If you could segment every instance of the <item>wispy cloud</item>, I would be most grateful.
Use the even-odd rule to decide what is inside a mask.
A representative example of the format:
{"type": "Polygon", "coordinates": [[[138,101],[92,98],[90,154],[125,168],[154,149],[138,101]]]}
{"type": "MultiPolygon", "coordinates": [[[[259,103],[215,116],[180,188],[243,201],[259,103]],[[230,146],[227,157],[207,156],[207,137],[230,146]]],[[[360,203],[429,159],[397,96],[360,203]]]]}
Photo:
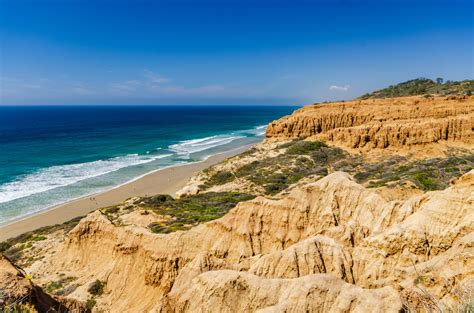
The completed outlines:
{"type": "Polygon", "coordinates": [[[206,96],[220,94],[227,89],[223,85],[215,84],[193,87],[187,87],[179,85],[174,84],[170,84],[173,80],[160,74],[158,74],[145,68],[144,73],[145,80],[143,83],[152,94],[157,95],[189,96],[201,95],[206,96]]]}
{"type": "Polygon", "coordinates": [[[144,71],[144,77],[148,79],[149,83],[158,85],[167,83],[171,82],[171,79],[168,78],[159,74],[153,72],[153,71],[146,69],[144,71]]]}
{"type": "Polygon", "coordinates": [[[297,76],[293,74],[285,74],[283,75],[282,75],[278,77],[277,78],[281,80],[288,80],[296,78],[297,76]]]}
{"type": "Polygon", "coordinates": [[[96,97],[104,98],[111,97],[117,98],[136,97],[152,98],[169,97],[183,98],[190,97],[210,97],[223,96],[232,94],[235,90],[228,86],[220,84],[208,84],[193,86],[186,86],[175,83],[172,79],[147,69],[141,71],[136,77],[132,77],[121,81],[106,81],[101,83],[89,81],[86,83],[72,79],[52,79],[44,77],[28,80],[29,81],[4,76],[0,78],[0,97],[38,98],[57,98],[74,96],[79,99],[83,98],[96,97]]]}
{"type": "Polygon", "coordinates": [[[189,87],[189,88],[181,86],[173,85],[156,86],[149,90],[155,95],[162,95],[185,96],[199,96],[197,95],[207,96],[218,95],[226,91],[226,87],[221,85],[214,84],[212,85],[207,85],[195,87],[189,87]]]}
{"type": "Polygon", "coordinates": [[[0,76],[0,82],[4,83],[7,82],[19,82],[19,80],[14,78],[6,77],[2,76],[1,78],[0,76]]]}
{"type": "Polygon", "coordinates": [[[85,96],[93,95],[97,93],[97,92],[92,89],[81,84],[77,84],[71,88],[71,91],[74,93],[78,95],[85,96]]]}
{"type": "Polygon", "coordinates": [[[40,89],[41,87],[41,85],[32,83],[22,83],[18,85],[20,88],[27,89],[40,89]]]}
{"type": "Polygon", "coordinates": [[[208,85],[194,88],[190,88],[189,91],[194,94],[210,94],[219,93],[224,91],[228,88],[224,87],[226,86],[215,84],[211,85],[208,85]]]}
{"type": "Polygon", "coordinates": [[[329,90],[334,91],[342,91],[344,92],[349,90],[350,89],[350,85],[341,86],[335,85],[331,85],[329,88],[329,90]]]}
{"type": "Polygon", "coordinates": [[[0,77],[0,94],[5,95],[23,95],[31,92],[37,90],[39,90],[43,87],[36,81],[23,81],[19,79],[7,77],[0,77]]]}
{"type": "Polygon", "coordinates": [[[39,80],[40,82],[50,84],[48,83],[52,83],[54,82],[50,79],[46,78],[40,78],[39,80]]]}
{"type": "Polygon", "coordinates": [[[113,83],[109,84],[109,87],[110,91],[115,92],[130,94],[136,91],[138,87],[142,85],[142,82],[137,80],[128,80],[128,81],[117,83],[113,83]]]}

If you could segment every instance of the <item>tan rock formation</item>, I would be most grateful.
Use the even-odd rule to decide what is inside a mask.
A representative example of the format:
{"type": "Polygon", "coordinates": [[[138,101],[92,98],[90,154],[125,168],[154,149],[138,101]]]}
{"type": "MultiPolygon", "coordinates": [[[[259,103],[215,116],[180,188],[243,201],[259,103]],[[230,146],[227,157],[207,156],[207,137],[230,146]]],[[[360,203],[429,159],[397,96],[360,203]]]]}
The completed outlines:
{"type": "Polygon", "coordinates": [[[57,273],[74,273],[80,285],[70,296],[84,300],[88,296],[86,289],[91,282],[98,279],[106,283],[104,294],[98,298],[98,308],[113,312],[171,311],[184,312],[206,312],[210,309],[225,312],[299,312],[303,311],[336,312],[399,311],[402,306],[400,294],[405,304],[422,308],[438,305],[438,301],[452,305],[459,302],[453,292],[473,282],[474,170],[446,190],[417,195],[403,201],[387,201],[376,192],[358,185],[346,173],[336,172],[316,182],[308,183],[294,189],[281,200],[272,200],[262,197],[240,203],[223,218],[197,226],[188,231],[180,231],[166,235],[154,234],[139,226],[130,225],[116,226],[97,210],[79,223],[56,253],[45,258],[34,274],[42,281],[51,281],[57,273]]]}
{"type": "Polygon", "coordinates": [[[77,312],[89,312],[83,304],[71,299],[56,299],[46,293],[39,287],[32,283],[30,275],[26,275],[24,271],[17,267],[4,256],[0,254],[0,312],[7,312],[67,312],[70,310],[77,312]]]}
{"type": "Polygon", "coordinates": [[[398,149],[405,147],[430,144],[443,141],[472,144],[474,140],[474,96],[452,97],[448,99],[443,97],[427,98],[417,96],[400,98],[360,100],[344,102],[339,102],[306,106],[285,117],[271,123],[267,128],[266,137],[270,139],[281,139],[315,137],[338,143],[346,147],[360,149],[366,149],[394,147],[398,149]]]}
{"type": "Polygon", "coordinates": [[[192,280],[191,287],[181,290],[173,290],[170,295],[173,310],[180,312],[208,312],[210,307],[217,312],[309,312],[398,312],[401,306],[400,298],[396,291],[390,287],[371,290],[359,288],[331,275],[324,274],[310,275],[293,279],[266,279],[243,272],[224,270],[207,272],[192,280]]]}

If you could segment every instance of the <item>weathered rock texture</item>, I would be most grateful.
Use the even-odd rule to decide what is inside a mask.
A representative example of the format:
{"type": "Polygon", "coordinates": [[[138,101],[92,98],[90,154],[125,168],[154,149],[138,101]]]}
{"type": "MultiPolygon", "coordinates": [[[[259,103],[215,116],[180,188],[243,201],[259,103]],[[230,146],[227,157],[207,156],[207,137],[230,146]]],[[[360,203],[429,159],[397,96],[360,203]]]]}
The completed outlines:
{"type": "Polygon", "coordinates": [[[398,148],[430,144],[443,141],[473,144],[474,140],[474,96],[465,96],[461,97],[440,98],[411,97],[388,99],[373,99],[310,105],[297,110],[291,115],[270,123],[265,136],[269,139],[284,139],[314,137],[320,138],[337,143],[350,148],[365,149],[393,147],[398,148]]]}
{"type": "Polygon", "coordinates": [[[24,273],[24,271],[17,267],[5,257],[0,254],[0,312],[52,312],[68,312],[72,310],[76,312],[89,312],[82,303],[69,299],[56,299],[47,294],[39,287],[31,282],[31,278],[24,273]]]}
{"type": "Polygon", "coordinates": [[[98,298],[98,308],[114,312],[206,312],[210,310],[218,312],[399,312],[403,304],[425,310],[443,304],[453,306],[462,302],[456,294],[471,290],[474,274],[474,171],[470,171],[447,190],[416,195],[404,201],[387,201],[378,194],[355,183],[349,175],[338,171],[316,182],[308,183],[294,189],[283,199],[273,200],[262,197],[240,203],[223,218],[197,226],[188,231],[180,231],[166,235],[154,234],[137,225],[115,226],[98,210],[80,222],[55,254],[46,258],[35,274],[41,279],[48,280],[58,272],[75,274],[81,286],[70,296],[84,299],[86,286],[98,279],[106,283],[104,294],[98,298]]]}

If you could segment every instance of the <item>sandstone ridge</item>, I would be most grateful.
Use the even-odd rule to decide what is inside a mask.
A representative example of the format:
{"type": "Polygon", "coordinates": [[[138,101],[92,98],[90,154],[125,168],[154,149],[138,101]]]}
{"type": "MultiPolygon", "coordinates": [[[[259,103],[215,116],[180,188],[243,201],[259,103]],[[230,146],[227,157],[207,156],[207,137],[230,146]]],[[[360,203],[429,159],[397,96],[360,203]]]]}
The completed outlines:
{"type": "Polygon", "coordinates": [[[32,268],[39,280],[50,281],[57,272],[72,273],[79,278],[79,286],[69,297],[85,300],[84,289],[97,279],[105,282],[105,291],[97,300],[98,308],[113,312],[207,312],[209,308],[221,312],[291,312],[310,311],[325,312],[370,311],[399,312],[404,305],[417,309],[435,307],[441,303],[452,306],[459,302],[456,295],[472,287],[474,261],[472,248],[474,244],[474,171],[470,171],[446,190],[430,192],[401,201],[387,201],[377,193],[358,184],[346,173],[335,172],[317,181],[303,184],[281,199],[275,200],[260,197],[239,204],[222,218],[198,226],[186,231],[180,231],[169,234],[153,234],[138,225],[114,225],[100,210],[90,214],[73,229],[64,243],[52,254],[32,268]]]}
{"type": "Polygon", "coordinates": [[[369,150],[375,148],[385,148],[392,147],[399,149],[406,147],[419,146],[446,141],[463,144],[472,144],[474,140],[473,130],[474,126],[474,96],[426,97],[417,96],[388,99],[375,99],[328,103],[306,106],[289,115],[269,124],[265,137],[269,140],[276,140],[313,137],[323,139],[350,148],[369,150]]]}

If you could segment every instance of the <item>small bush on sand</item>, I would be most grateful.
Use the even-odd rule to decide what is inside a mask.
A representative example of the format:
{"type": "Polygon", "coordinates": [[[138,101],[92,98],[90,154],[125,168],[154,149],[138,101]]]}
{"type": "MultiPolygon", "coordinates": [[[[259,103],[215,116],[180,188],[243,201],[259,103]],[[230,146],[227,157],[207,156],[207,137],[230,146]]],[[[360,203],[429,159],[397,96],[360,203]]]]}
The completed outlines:
{"type": "Polygon", "coordinates": [[[88,290],[89,293],[95,296],[98,296],[102,295],[103,291],[104,291],[105,283],[99,280],[97,280],[95,281],[89,285],[88,290]]]}

